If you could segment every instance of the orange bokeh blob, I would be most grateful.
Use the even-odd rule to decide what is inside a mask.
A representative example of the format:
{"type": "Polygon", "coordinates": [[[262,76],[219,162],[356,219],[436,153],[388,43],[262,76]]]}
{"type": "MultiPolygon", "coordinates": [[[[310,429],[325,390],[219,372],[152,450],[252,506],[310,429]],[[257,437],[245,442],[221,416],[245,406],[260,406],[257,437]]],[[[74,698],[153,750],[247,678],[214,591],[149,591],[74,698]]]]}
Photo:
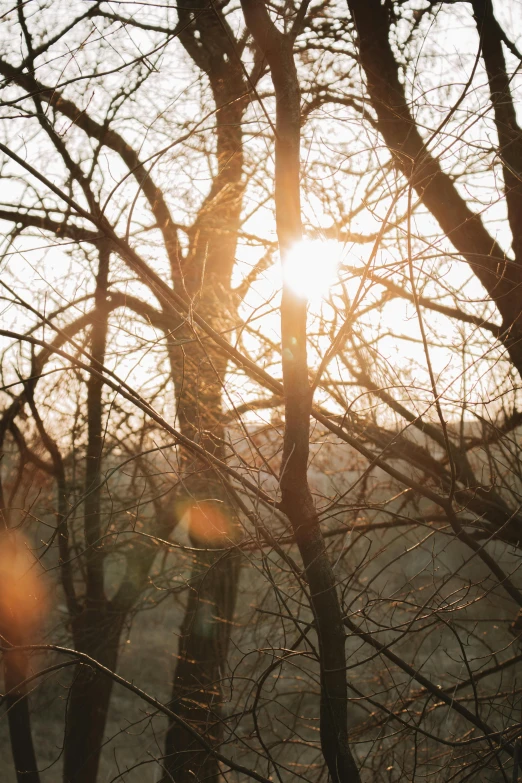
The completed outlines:
{"type": "Polygon", "coordinates": [[[43,621],[47,604],[41,568],[31,553],[29,546],[22,536],[11,531],[0,535],[0,632],[7,641],[13,644],[29,643],[34,640],[34,635],[43,621]]]}
{"type": "Polygon", "coordinates": [[[211,546],[225,545],[232,532],[232,525],[224,510],[216,504],[209,501],[187,501],[179,505],[179,515],[185,524],[192,539],[211,546]]]}

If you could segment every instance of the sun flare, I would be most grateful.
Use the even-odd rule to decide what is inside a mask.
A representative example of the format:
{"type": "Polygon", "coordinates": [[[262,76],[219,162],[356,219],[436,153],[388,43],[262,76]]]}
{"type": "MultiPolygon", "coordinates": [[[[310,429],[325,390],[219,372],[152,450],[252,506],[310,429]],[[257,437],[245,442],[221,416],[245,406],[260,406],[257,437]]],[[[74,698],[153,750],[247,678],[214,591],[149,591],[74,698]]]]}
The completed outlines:
{"type": "Polygon", "coordinates": [[[310,300],[316,300],[326,296],[331,288],[338,279],[338,272],[342,254],[342,245],[334,240],[302,240],[294,245],[283,260],[283,280],[298,296],[310,300]]]}

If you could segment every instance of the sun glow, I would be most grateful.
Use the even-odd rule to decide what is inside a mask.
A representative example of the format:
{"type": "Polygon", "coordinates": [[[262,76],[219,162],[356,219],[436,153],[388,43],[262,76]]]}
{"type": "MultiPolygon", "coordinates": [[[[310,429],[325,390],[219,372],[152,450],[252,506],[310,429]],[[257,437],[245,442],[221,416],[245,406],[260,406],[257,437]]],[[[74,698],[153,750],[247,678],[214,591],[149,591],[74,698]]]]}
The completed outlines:
{"type": "Polygon", "coordinates": [[[342,245],[334,240],[302,240],[294,245],[283,260],[283,279],[285,284],[289,286],[296,295],[309,300],[316,300],[326,296],[331,288],[338,279],[338,271],[342,253],[342,245]]]}

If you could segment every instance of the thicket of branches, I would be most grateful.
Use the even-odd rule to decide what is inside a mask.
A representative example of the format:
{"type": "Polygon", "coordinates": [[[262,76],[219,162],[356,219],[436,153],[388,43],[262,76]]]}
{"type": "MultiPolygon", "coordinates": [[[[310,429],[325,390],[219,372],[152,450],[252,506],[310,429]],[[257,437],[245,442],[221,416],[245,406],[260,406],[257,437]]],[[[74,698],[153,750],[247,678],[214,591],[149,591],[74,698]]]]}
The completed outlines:
{"type": "Polygon", "coordinates": [[[522,127],[517,115],[522,53],[519,1],[350,0],[285,2],[193,0],[189,3],[23,0],[1,9],[0,186],[1,255],[0,607],[3,671],[3,775],[21,783],[117,780],[206,781],[517,781],[521,761],[520,671],[522,506],[520,380],[522,369],[522,127]],[[338,276],[324,297],[303,296],[309,260],[325,274],[330,253],[339,256],[338,276]]]}

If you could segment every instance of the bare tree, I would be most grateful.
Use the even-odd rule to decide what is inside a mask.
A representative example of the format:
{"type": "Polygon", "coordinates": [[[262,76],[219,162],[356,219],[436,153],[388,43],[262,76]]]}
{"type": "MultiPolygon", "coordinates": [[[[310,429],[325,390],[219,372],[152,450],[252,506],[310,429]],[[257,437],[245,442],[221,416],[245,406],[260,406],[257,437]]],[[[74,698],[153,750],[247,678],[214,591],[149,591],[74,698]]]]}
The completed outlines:
{"type": "Polygon", "coordinates": [[[2,93],[3,262],[2,384],[5,402],[0,429],[6,548],[20,526],[29,536],[34,569],[58,570],[66,608],[47,617],[46,645],[30,627],[23,634],[2,622],[7,713],[18,780],[38,780],[46,755],[30,724],[40,681],[59,675],[68,693],[64,724],[64,780],[94,782],[114,745],[114,775],[131,780],[150,766],[162,780],[330,780],[517,779],[519,770],[520,552],[520,313],[519,294],[520,130],[515,106],[520,57],[503,9],[490,3],[279,3],[107,4],[69,5],[61,21],[58,6],[32,0],[7,11],[2,93]],[[125,699],[126,730],[142,732],[120,768],[110,704],[115,691],[125,699]],[[120,652],[133,622],[140,629],[148,663],[136,671],[120,652]],[[145,624],[168,596],[177,617],[153,637],[145,624]],[[160,645],[175,662],[170,696],[152,660],[160,645]],[[459,56],[451,60],[447,38],[458,23],[465,32],[459,56]],[[338,255],[330,288],[315,296],[327,274],[331,249],[338,255]],[[57,279],[54,265],[66,260],[66,273],[57,279]]]}
{"type": "MultiPolygon", "coordinates": [[[[285,424],[281,478],[281,507],[290,520],[305,569],[318,639],[321,680],[321,744],[331,778],[335,781],[359,781],[358,771],[348,746],[347,731],[347,697],[345,667],[345,639],[341,607],[336,594],[335,579],[326,550],[308,481],[310,411],[312,396],[309,386],[307,355],[307,302],[287,285],[283,289],[281,308],[282,363],[285,410],[285,424]]],[[[293,52],[294,43],[308,5],[302,4],[290,32],[279,32],[263,5],[245,0],[243,6],[246,22],[269,64],[276,94],[276,121],[275,202],[278,239],[283,266],[293,246],[302,239],[300,196],[300,92],[293,52]]]]}

